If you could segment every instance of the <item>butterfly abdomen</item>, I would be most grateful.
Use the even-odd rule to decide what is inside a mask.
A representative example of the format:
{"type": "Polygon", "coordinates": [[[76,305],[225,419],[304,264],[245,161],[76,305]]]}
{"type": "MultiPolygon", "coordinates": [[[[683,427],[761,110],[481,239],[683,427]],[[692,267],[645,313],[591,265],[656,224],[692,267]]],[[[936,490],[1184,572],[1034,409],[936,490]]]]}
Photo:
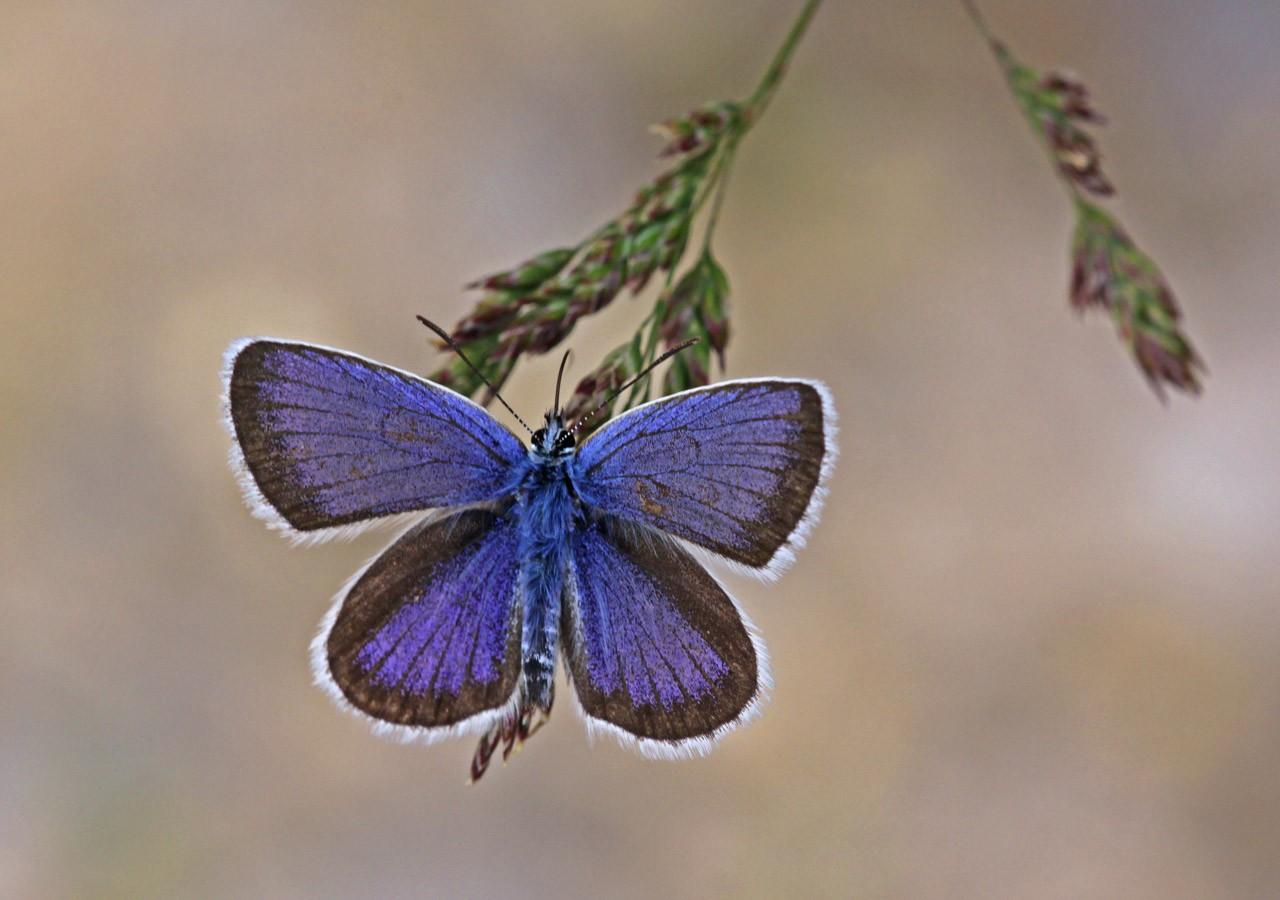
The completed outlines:
{"type": "Polygon", "coordinates": [[[549,711],[552,702],[562,596],[570,535],[573,523],[574,505],[561,466],[550,462],[534,465],[525,483],[517,508],[520,519],[520,564],[523,611],[522,649],[526,693],[533,706],[549,711]]]}

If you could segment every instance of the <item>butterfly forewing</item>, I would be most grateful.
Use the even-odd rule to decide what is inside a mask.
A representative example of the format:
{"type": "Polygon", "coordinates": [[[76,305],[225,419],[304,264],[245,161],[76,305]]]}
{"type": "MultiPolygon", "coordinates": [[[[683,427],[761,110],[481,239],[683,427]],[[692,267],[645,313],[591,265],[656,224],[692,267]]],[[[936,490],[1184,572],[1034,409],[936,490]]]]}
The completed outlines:
{"type": "Polygon", "coordinates": [[[371,563],[339,601],[317,644],[317,675],[333,687],[344,701],[367,715],[390,724],[420,728],[444,728],[504,706],[515,692],[520,672],[520,620],[517,600],[518,540],[514,524],[486,510],[470,510],[414,526],[371,563]]]}
{"type": "Polygon", "coordinates": [[[494,500],[509,491],[513,464],[525,455],[521,442],[484,410],[452,391],[406,373],[351,355],[312,345],[262,339],[234,346],[229,354],[225,388],[238,459],[249,474],[246,489],[262,514],[297,532],[315,532],[405,512],[494,500]]]}
{"type": "Polygon", "coordinates": [[[785,559],[791,546],[800,542],[814,517],[834,452],[834,415],[821,384],[797,380],[769,379],[727,382],[678,394],[634,409],[603,426],[579,451],[573,474],[582,501],[602,512],[647,525],[700,545],[715,554],[754,569],[772,569],[785,559]]]}
{"type": "Polygon", "coordinates": [[[570,588],[563,629],[567,664],[573,685],[589,724],[611,728],[618,737],[636,740],[640,749],[651,755],[678,755],[706,750],[717,736],[742,720],[758,705],[764,685],[764,662],[738,609],[720,585],[684,550],[656,531],[604,518],[575,532],[573,538],[570,588]]]}

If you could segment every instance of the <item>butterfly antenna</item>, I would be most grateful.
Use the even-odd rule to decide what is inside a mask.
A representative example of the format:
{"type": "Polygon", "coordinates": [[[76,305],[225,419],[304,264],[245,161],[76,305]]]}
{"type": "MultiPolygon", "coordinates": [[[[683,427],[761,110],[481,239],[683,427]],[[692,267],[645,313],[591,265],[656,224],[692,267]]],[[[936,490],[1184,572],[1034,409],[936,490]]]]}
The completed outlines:
{"type": "Polygon", "coordinates": [[[443,328],[421,315],[417,315],[416,318],[438,336],[451,349],[457,354],[485,385],[493,395],[507,410],[529,433],[533,435],[533,430],[507,402],[480,370],[462,351],[456,342],[443,328]]]}
{"type": "Polygon", "coordinates": [[[668,350],[655,359],[652,363],[613,392],[609,397],[593,410],[582,417],[569,429],[569,434],[574,434],[588,421],[602,410],[609,407],[616,398],[668,359],[698,342],[698,338],[693,338],[668,350]]]}
{"type": "Polygon", "coordinates": [[[562,380],[568,363],[572,356],[572,349],[566,351],[560,364],[556,382],[554,403],[553,410],[558,416],[561,410],[560,401],[562,380]]]}

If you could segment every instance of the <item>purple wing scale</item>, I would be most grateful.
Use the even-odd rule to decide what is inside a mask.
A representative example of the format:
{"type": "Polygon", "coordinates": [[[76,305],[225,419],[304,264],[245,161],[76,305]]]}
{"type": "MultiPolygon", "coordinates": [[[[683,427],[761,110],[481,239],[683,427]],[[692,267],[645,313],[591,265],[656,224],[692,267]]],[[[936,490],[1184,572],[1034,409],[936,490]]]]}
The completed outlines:
{"type": "Polygon", "coordinates": [[[791,548],[800,544],[816,516],[834,457],[834,413],[824,386],[805,380],[768,379],[726,382],[661,399],[629,411],[601,428],[578,452],[573,473],[581,500],[602,512],[662,530],[749,568],[771,572],[789,560],[791,548]]]}
{"type": "Polygon", "coordinates": [[[521,442],[483,409],[458,394],[407,373],[319,346],[270,340],[254,340],[232,348],[225,377],[229,419],[239,460],[251,481],[245,486],[261,512],[294,532],[313,533],[403,513],[494,500],[509,492],[514,464],[525,456],[521,442]]]}
{"type": "Polygon", "coordinates": [[[476,717],[482,727],[514,697],[520,674],[520,618],[517,598],[518,542],[515,524],[487,510],[474,509],[414,526],[371,563],[339,600],[316,643],[313,662],[319,678],[341,702],[380,722],[415,729],[450,729],[476,717]]]}
{"type": "Polygon", "coordinates": [[[576,695],[590,725],[607,729],[651,755],[668,756],[705,751],[718,736],[746,719],[759,704],[766,681],[762,646],[758,648],[741,613],[717,581],[681,547],[656,532],[610,518],[576,530],[572,540],[571,583],[562,626],[567,664],[576,695]]]}

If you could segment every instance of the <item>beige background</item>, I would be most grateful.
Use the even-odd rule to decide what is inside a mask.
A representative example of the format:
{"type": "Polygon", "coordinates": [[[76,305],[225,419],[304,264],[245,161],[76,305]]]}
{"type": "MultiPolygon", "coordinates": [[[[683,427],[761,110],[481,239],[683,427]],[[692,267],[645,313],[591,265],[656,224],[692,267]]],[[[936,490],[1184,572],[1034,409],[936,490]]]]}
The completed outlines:
{"type": "MultiPolygon", "coordinates": [[[[748,94],[799,4],[771,2],[239,3],[5,3],[0,16],[0,563],[0,894],[7,896],[485,896],[1264,897],[1280,893],[1280,369],[1276,250],[1280,227],[1280,7],[1268,0],[987,3],[988,17],[1026,60],[1082,71],[1112,123],[1102,140],[1125,222],[1169,272],[1212,373],[1203,399],[1157,403],[1102,318],[1079,324],[1065,307],[1068,206],[955,2],[829,3],[766,118],[743,146],[717,244],[735,290],[731,375],[793,374],[827,379],[843,416],[843,452],[824,521],[793,571],[776,586],[732,581],[770,643],[778,689],[764,716],[705,761],[660,764],[587,742],[567,703],[523,754],[476,789],[463,785],[471,741],[421,749],[379,742],[310,687],[305,648],[331,594],[383,539],[295,550],[246,514],[227,469],[217,401],[220,354],[233,338],[261,333],[320,341],[423,372],[434,362],[414,312],[452,321],[466,308],[462,282],[594,229],[657,169],[646,125],[710,99],[748,94]]],[[[574,335],[580,370],[629,332],[646,304],[624,300],[574,335]]],[[[520,374],[508,399],[532,416],[549,402],[553,363],[543,359],[520,374]]]]}

